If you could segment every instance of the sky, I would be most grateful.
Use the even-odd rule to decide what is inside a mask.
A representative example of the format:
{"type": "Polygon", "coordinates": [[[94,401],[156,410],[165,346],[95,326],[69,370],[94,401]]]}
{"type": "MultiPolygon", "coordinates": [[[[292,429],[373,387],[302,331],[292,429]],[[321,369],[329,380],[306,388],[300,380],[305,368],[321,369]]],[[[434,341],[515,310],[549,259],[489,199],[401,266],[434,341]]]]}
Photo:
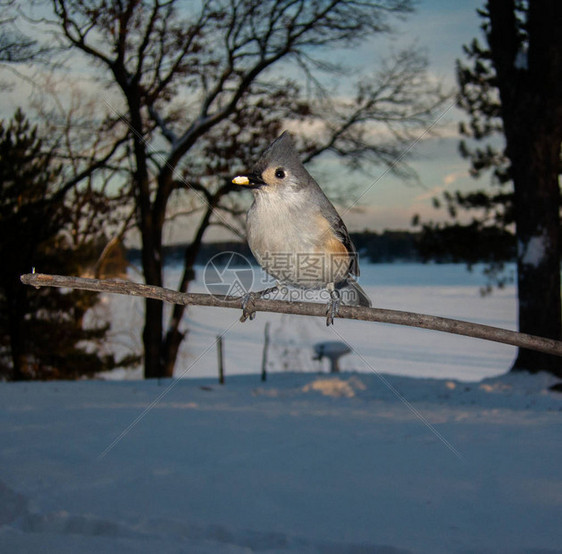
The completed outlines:
{"type": "MultiPolygon", "coordinates": [[[[454,106],[454,97],[436,115],[435,120],[438,136],[429,138],[425,130],[420,130],[418,138],[406,148],[413,156],[410,163],[420,179],[418,183],[405,183],[382,167],[372,167],[365,173],[351,175],[341,167],[333,169],[327,162],[317,162],[308,169],[323,187],[330,190],[342,183],[347,186],[350,179],[353,183],[351,199],[346,206],[339,206],[340,212],[350,231],[396,229],[412,229],[411,221],[414,214],[420,214],[423,219],[445,219],[447,214],[432,208],[432,198],[446,190],[465,190],[486,187],[489,181],[486,176],[477,181],[468,176],[469,163],[458,155],[458,121],[465,116],[454,106]]],[[[462,57],[462,46],[479,35],[479,19],[475,10],[482,6],[485,0],[418,0],[416,12],[403,21],[394,21],[394,34],[378,37],[342,54],[342,60],[351,60],[364,68],[373,67],[392,50],[396,51],[414,43],[428,55],[430,75],[443,82],[447,89],[453,89],[455,82],[455,60],[462,57]]],[[[22,92],[26,87],[16,86],[11,93],[4,91],[0,97],[0,114],[11,115],[18,106],[25,102],[22,92]]],[[[211,231],[207,238],[226,238],[211,231]]],[[[184,234],[176,228],[173,236],[184,234]]]]}
{"type": "MultiPolygon", "coordinates": [[[[454,106],[454,97],[435,115],[437,137],[428,137],[420,130],[419,142],[411,147],[412,158],[410,164],[419,176],[419,184],[408,184],[381,168],[374,168],[372,175],[366,176],[359,186],[361,197],[361,209],[347,212],[345,219],[350,230],[361,230],[367,228],[379,231],[383,229],[410,229],[412,216],[419,213],[423,219],[443,219],[445,214],[432,208],[432,198],[445,191],[464,190],[486,187],[490,180],[485,176],[476,181],[468,175],[469,162],[461,157],[458,152],[459,135],[457,130],[459,120],[465,118],[464,114],[454,106]]],[[[483,0],[420,0],[416,13],[397,25],[395,35],[389,39],[379,39],[372,45],[367,44],[362,48],[365,58],[369,51],[380,51],[382,57],[391,48],[397,49],[401,46],[415,43],[427,53],[430,73],[445,84],[448,90],[455,86],[455,61],[462,57],[462,45],[479,36],[479,19],[475,10],[483,6],[483,0]]]]}
{"type": "MultiPolygon", "coordinates": [[[[345,168],[337,168],[323,158],[307,168],[322,187],[329,190],[348,185],[347,178],[353,182],[351,198],[345,206],[336,206],[350,232],[368,230],[381,232],[387,229],[414,230],[411,223],[414,215],[419,214],[423,220],[447,220],[446,210],[436,210],[431,200],[445,191],[466,191],[489,186],[488,176],[476,180],[468,175],[469,161],[462,158],[458,152],[459,139],[458,122],[466,116],[455,106],[454,96],[435,117],[437,136],[429,138],[425,130],[420,130],[419,137],[411,147],[410,166],[417,172],[419,183],[406,183],[382,167],[372,167],[365,173],[350,175],[345,168]]],[[[341,61],[352,59],[359,67],[368,68],[370,63],[376,69],[378,62],[391,52],[414,43],[427,53],[430,75],[442,81],[446,89],[454,90],[455,84],[455,61],[463,56],[462,45],[471,42],[474,37],[480,38],[480,20],[475,10],[483,6],[485,0],[419,0],[415,12],[404,21],[395,22],[393,35],[383,35],[365,43],[350,53],[346,51],[341,54],[341,61]]],[[[221,230],[211,230],[206,238],[219,239],[225,238],[221,230]]],[[[184,233],[176,229],[170,231],[175,239],[184,233]]]]}

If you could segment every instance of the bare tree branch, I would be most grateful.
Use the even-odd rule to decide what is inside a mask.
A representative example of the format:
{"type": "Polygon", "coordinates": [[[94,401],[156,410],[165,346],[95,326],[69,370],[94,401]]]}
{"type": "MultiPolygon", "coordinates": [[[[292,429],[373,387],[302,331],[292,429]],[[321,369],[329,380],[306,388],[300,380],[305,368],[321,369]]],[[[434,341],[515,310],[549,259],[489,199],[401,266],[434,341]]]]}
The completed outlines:
{"type": "Polygon", "coordinates": [[[86,178],[90,176],[98,169],[105,167],[107,163],[112,157],[122,144],[126,143],[127,136],[117,139],[105,156],[95,161],[92,161],[89,166],[79,173],[68,180],[64,184],[56,193],[53,198],[61,198],[65,196],[68,191],[86,178]]]}
{"type": "MultiPolygon", "coordinates": [[[[562,342],[486,325],[429,315],[388,309],[341,306],[337,318],[377,322],[421,328],[497,342],[556,355],[562,357],[562,342]]],[[[155,286],[120,280],[103,280],[33,273],[21,275],[21,281],[25,284],[37,287],[61,287],[150,298],[177,305],[190,305],[242,309],[243,297],[229,297],[207,294],[183,293],[155,286]]],[[[326,307],[321,303],[291,302],[263,299],[255,299],[254,306],[256,311],[310,316],[325,317],[326,307]]]]}

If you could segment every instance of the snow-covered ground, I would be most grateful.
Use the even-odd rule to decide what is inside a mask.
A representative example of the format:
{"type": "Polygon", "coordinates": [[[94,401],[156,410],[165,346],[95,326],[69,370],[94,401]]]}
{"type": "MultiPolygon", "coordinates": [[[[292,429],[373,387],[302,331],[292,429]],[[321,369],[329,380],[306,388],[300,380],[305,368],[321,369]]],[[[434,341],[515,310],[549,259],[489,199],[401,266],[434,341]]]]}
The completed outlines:
{"type": "Polygon", "coordinates": [[[0,551],[8,553],[52,552],[57,553],[283,553],[550,554],[562,552],[562,472],[561,468],[562,394],[547,391],[552,380],[545,376],[511,375],[476,383],[356,373],[339,375],[288,373],[271,375],[266,384],[249,375],[229,378],[223,387],[211,380],[185,379],[160,383],[143,381],[5,384],[0,385],[1,448],[0,453],[0,551]]]}
{"type": "MultiPolygon", "coordinates": [[[[548,390],[555,380],[544,374],[505,374],[516,351],[501,345],[413,329],[336,320],[334,330],[326,329],[323,321],[258,314],[256,321],[239,324],[237,310],[190,310],[191,333],[177,373],[185,379],[146,382],[138,380],[0,384],[0,552],[106,553],[283,554],[562,554],[562,394],[548,390]],[[355,351],[342,359],[348,371],[330,376],[311,360],[313,342],[326,339],[347,341],[355,351]],[[271,371],[265,384],[258,379],[265,321],[271,321],[271,371]],[[216,384],[215,336],[225,330],[226,385],[216,384]]],[[[512,288],[482,300],[476,286],[458,268],[399,266],[400,273],[377,265],[367,269],[366,289],[379,306],[447,315],[513,328],[516,308],[512,288]],[[376,285],[367,278],[376,270],[376,285]]],[[[142,306],[136,298],[111,298],[106,305],[120,331],[115,337],[127,348],[134,342],[142,306]]]]}

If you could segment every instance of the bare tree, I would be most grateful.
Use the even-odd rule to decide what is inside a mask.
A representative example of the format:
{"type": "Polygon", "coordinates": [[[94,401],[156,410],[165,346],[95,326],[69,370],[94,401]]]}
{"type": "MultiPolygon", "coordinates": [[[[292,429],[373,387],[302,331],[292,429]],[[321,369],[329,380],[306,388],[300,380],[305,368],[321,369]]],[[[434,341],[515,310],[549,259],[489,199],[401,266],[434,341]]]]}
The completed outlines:
{"type": "Polygon", "coordinates": [[[16,0],[0,0],[0,63],[25,63],[36,59],[38,55],[46,52],[45,46],[40,46],[38,42],[25,34],[14,25],[17,18],[17,5],[16,0]]]}
{"type": "MultiPolygon", "coordinates": [[[[36,121],[40,122],[41,131],[53,157],[61,163],[63,184],[62,195],[67,195],[67,203],[73,207],[76,216],[72,219],[71,238],[73,242],[90,238],[90,232],[97,232],[103,227],[104,234],[111,237],[110,243],[115,246],[132,226],[131,220],[135,212],[128,160],[129,156],[126,146],[129,140],[129,129],[119,116],[105,113],[101,110],[95,93],[87,93],[84,81],[79,84],[48,74],[33,77],[38,91],[30,102],[36,121]]],[[[102,249],[107,255],[109,246],[102,249]]],[[[101,266],[104,261],[100,259],[97,265],[101,266]]]]}
{"type": "MultiPolygon", "coordinates": [[[[52,0],[54,18],[51,22],[63,43],[76,49],[101,68],[106,84],[120,92],[120,100],[106,101],[112,111],[120,115],[128,127],[131,179],[136,207],[136,219],[142,242],[142,267],[147,284],[162,286],[163,277],[163,229],[172,204],[180,191],[187,200],[190,213],[198,217],[194,237],[185,252],[183,274],[177,290],[186,291],[193,276],[193,264],[206,231],[212,224],[230,225],[228,216],[240,213],[228,176],[255,159],[263,147],[278,134],[285,122],[314,122],[318,130],[317,136],[302,139],[301,148],[309,160],[329,150],[341,156],[356,168],[370,160],[386,164],[394,169],[405,168],[394,161],[416,125],[425,124],[444,97],[439,88],[425,77],[422,59],[410,53],[398,56],[376,76],[358,83],[353,97],[345,100],[322,87],[318,76],[322,71],[343,76],[350,83],[350,74],[320,57],[330,49],[352,47],[372,35],[389,31],[389,18],[412,12],[411,0],[202,0],[197,6],[173,0],[99,0],[52,0]],[[315,94],[306,94],[295,70],[299,68],[315,94]],[[375,123],[383,125],[384,139],[372,131],[375,123]],[[284,71],[272,71],[283,63],[284,71]]],[[[179,325],[186,306],[174,306],[169,324],[165,328],[161,302],[147,298],[143,335],[146,378],[172,374],[179,346],[184,337],[179,325]]]]}

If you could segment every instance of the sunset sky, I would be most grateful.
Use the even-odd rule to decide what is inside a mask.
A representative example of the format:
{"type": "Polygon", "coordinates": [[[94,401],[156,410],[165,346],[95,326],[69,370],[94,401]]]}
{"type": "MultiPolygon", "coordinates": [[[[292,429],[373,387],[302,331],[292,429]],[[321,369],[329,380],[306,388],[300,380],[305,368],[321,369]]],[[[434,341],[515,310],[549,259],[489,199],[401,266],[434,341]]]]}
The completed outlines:
{"type": "MultiPolygon", "coordinates": [[[[438,137],[429,138],[422,129],[419,133],[419,138],[411,148],[414,157],[411,164],[419,176],[419,183],[405,183],[381,167],[373,167],[364,174],[351,175],[328,160],[321,160],[308,168],[324,188],[338,188],[340,181],[344,188],[350,180],[353,184],[350,205],[359,197],[358,209],[339,208],[350,230],[411,229],[411,217],[418,212],[424,218],[442,219],[444,215],[432,208],[431,199],[445,190],[465,189],[488,186],[488,177],[476,181],[467,176],[468,162],[458,155],[458,121],[464,115],[454,107],[454,97],[436,114],[438,137]]],[[[452,91],[455,84],[455,60],[462,57],[462,46],[480,35],[477,8],[482,7],[484,0],[419,0],[416,12],[403,21],[395,21],[393,36],[384,35],[353,49],[351,59],[349,51],[343,52],[340,59],[346,63],[348,59],[364,68],[374,67],[392,50],[396,51],[413,43],[428,54],[431,75],[440,80],[452,91]]],[[[10,91],[3,91],[0,114],[8,118],[20,104],[24,108],[30,99],[24,99],[29,86],[21,82],[10,91]]],[[[2,70],[0,77],[14,82],[14,76],[2,70]]]]}
{"type": "MultiPolygon", "coordinates": [[[[420,180],[419,185],[406,183],[377,167],[369,177],[358,176],[355,181],[364,180],[358,188],[361,199],[361,212],[348,212],[345,217],[348,226],[351,230],[397,228],[409,229],[412,216],[417,212],[423,217],[436,219],[444,216],[432,207],[431,199],[445,190],[453,191],[487,186],[489,182],[487,177],[476,180],[468,176],[468,161],[461,158],[458,152],[458,121],[466,116],[454,106],[454,97],[438,115],[438,138],[428,138],[420,133],[421,139],[412,150],[414,158],[411,164],[417,172],[420,180]]],[[[380,39],[376,42],[363,48],[361,54],[367,59],[368,55],[380,51],[381,55],[390,48],[396,48],[414,42],[427,51],[431,73],[452,89],[455,85],[455,61],[462,56],[462,45],[468,43],[475,37],[481,38],[476,9],[482,7],[483,0],[421,0],[418,5],[417,12],[406,21],[396,25],[396,36],[390,39],[380,39]]]]}

